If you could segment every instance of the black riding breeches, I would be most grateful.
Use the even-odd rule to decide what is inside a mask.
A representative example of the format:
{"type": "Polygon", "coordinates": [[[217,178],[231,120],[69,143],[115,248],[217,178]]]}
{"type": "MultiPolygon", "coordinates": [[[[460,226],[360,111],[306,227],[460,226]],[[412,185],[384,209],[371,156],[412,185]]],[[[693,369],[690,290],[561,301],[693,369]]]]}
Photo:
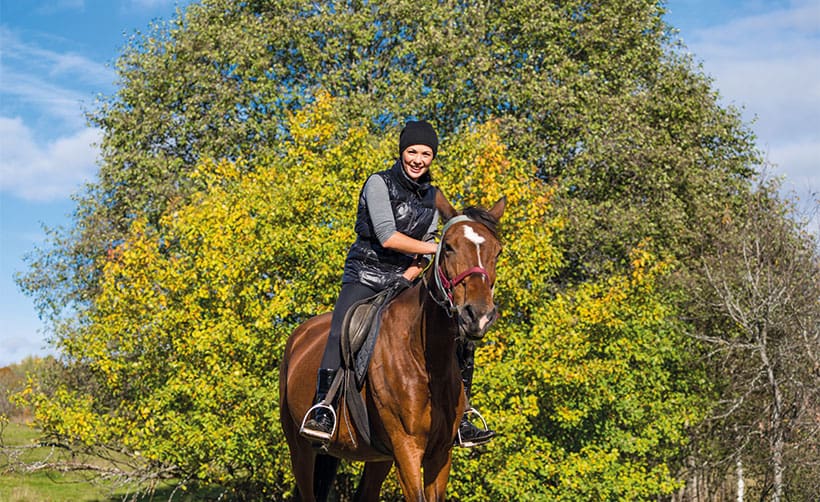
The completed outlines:
{"type": "Polygon", "coordinates": [[[345,316],[348,309],[357,302],[366,298],[376,295],[379,291],[373,289],[358,282],[344,283],[335,305],[332,318],[330,332],[325,349],[321,365],[320,367],[334,369],[338,368],[342,365],[340,340],[345,316]]]}

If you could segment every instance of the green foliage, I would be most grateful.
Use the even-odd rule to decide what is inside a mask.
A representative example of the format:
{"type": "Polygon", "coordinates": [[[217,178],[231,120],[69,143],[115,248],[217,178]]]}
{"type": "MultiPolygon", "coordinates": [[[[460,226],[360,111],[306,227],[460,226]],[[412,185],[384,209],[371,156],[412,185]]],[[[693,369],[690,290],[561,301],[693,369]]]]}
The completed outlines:
{"type": "Polygon", "coordinates": [[[281,156],[248,170],[243,162],[201,162],[193,176],[205,187],[187,202],[173,207],[162,217],[161,232],[137,218],[124,241],[109,250],[101,267],[100,291],[91,308],[82,313],[82,328],[60,341],[60,349],[70,363],[83,363],[90,379],[78,388],[61,387],[50,396],[30,389],[30,400],[36,404],[38,423],[53,436],[92,445],[121,444],[129,454],[180,478],[235,487],[259,493],[288,486],[288,462],[278,422],[277,395],[277,361],[290,330],[311,315],[327,310],[333,303],[347,244],[351,241],[355,196],[369,160],[377,156],[362,130],[350,130],[341,142],[331,142],[329,134],[338,132],[327,121],[332,112],[326,99],[311,115],[296,114],[292,120],[293,139],[281,156]]]}
{"type": "Polygon", "coordinates": [[[742,203],[742,196],[749,191],[753,168],[757,159],[750,132],[742,128],[735,111],[716,107],[716,94],[702,76],[691,73],[685,61],[670,55],[668,61],[656,67],[652,76],[616,96],[592,95],[579,120],[584,122],[576,136],[566,139],[576,146],[575,160],[560,174],[561,191],[555,209],[567,219],[566,231],[560,237],[567,256],[568,266],[556,280],[571,283],[606,274],[612,266],[628,262],[629,251],[649,237],[654,248],[684,261],[684,266],[707,245],[705,236],[712,232],[726,214],[734,214],[742,203]]]}
{"type": "MultiPolygon", "coordinates": [[[[36,407],[38,424],[55,439],[120,449],[149,468],[166,472],[191,483],[221,485],[231,492],[279,497],[290,487],[289,461],[278,421],[276,367],[286,339],[297,323],[330,307],[335,299],[346,247],[351,242],[356,193],[368,174],[394,157],[395,135],[378,141],[361,128],[349,128],[336,111],[338,102],[323,94],[314,106],[290,117],[293,140],[284,145],[282,154],[252,163],[201,161],[192,177],[205,188],[165,212],[158,231],[141,218],[132,223],[128,236],[105,255],[99,292],[92,307],[82,313],[81,327],[58,345],[69,363],[83,363],[88,377],[81,385],[64,385],[51,394],[38,391],[34,382],[24,395],[36,407]]],[[[671,382],[679,356],[669,310],[652,289],[659,272],[646,251],[635,258],[634,274],[580,287],[549,302],[549,278],[560,266],[560,252],[552,245],[553,233],[562,224],[548,215],[555,189],[532,175],[535,168],[509,155],[492,123],[460,135],[442,149],[433,172],[438,184],[460,205],[487,204],[506,194],[509,204],[502,232],[507,249],[500,263],[497,294],[505,314],[489,346],[480,349],[477,403],[505,435],[477,462],[461,451],[453,473],[452,496],[463,500],[513,498],[523,487],[527,493],[567,497],[638,495],[648,497],[674,488],[668,465],[682,441],[687,395],[671,382]],[[493,476],[481,476],[492,465],[493,476]]]]}
{"type": "Polygon", "coordinates": [[[18,363],[6,367],[0,368],[0,426],[4,419],[12,419],[16,421],[23,421],[29,418],[31,414],[31,409],[17,406],[13,403],[11,398],[25,387],[28,376],[34,378],[46,385],[50,376],[57,364],[52,356],[45,357],[28,357],[18,363]]]}
{"type": "MultiPolygon", "coordinates": [[[[634,251],[630,273],[579,286],[537,304],[527,321],[506,314],[494,332],[498,340],[479,351],[478,378],[481,387],[474,404],[491,412],[492,423],[504,434],[476,460],[472,454],[458,452],[453,490],[461,500],[517,500],[523,493],[531,500],[653,500],[660,494],[670,494],[677,485],[674,461],[686,439],[686,423],[698,421],[702,406],[687,384],[685,341],[669,302],[656,285],[667,273],[668,266],[641,248],[634,251]]],[[[498,293],[505,298],[516,291],[516,264],[507,264],[498,293]]]]}
{"type": "MultiPolygon", "coordinates": [[[[397,129],[406,118],[426,118],[435,124],[443,143],[435,166],[436,181],[457,205],[490,204],[503,194],[509,199],[497,296],[504,314],[489,345],[480,349],[476,402],[505,433],[485,454],[458,452],[451,490],[457,499],[512,499],[523,491],[537,498],[590,499],[651,498],[674,489],[685,425],[699,420],[704,387],[682,333],[691,329],[691,294],[699,256],[711,251],[723,222],[741,215],[757,158],[752,137],[735,110],[720,108],[710,82],[677,53],[662,18],[663,5],[651,0],[540,2],[410,2],[205,0],[187,6],[174,20],[132,40],[117,63],[121,81],[116,95],[103,100],[89,118],[104,131],[99,179],[78,197],[74,226],[53,232],[46,247],[32,254],[30,272],[19,281],[54,328],[53,344],[64,354],[59,387],[34,379],[22,397],[37,406],[38,419],[47,434],[128,454],[139,468],[248,493],[276,496],[287,492],[290,476],[277,422],[275,370],[285,337],[297,323],[333,304],[347,244],[351,242],[356,193],[367,175],[394,159],[397,129]]],[[[705,328],[718,331],[728,324],[724,317],[705,328]]]]}

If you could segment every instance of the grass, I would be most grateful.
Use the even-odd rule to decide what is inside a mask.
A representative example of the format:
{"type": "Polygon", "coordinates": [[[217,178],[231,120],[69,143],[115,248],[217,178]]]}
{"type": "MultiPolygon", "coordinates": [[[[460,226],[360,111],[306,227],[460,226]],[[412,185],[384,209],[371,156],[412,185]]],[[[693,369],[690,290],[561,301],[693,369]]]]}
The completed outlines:
{"type": "Polygon", "coordinates": [[[59,473],[45,473],[23,474],[4,474],[0,480],[0,499],[11,502],[29,502],[88,501],[106,501],[121,500],[126,493],[117,493],[111,489],[91,483],[80,476],[75,474],[64,475],[59,473]]]}
{"type": "MultiPolygon", "coordinates": [[[[134,486],[122,486],[110,481],[95,479],[93,473],[65,473],[54,471],[41,471],[33,473],[24,473],[10,465],[10,458],[7,451],[0,451],[0,501],[9,502],[89,502],[93,501],[106,502],[120,501],[128,497],[134,490],[134,486]]],[[[34,445],[39,432],[26,424],[10,422],[2,431],[2,446],[7,447],[34,445]]],[[[161,487],[152,495],[138,499],[146,501],[151,500],[162,501],[166,500],[183,501],[208,500],[209,497],[186,493],[174,492],[174,485],[161,487]]],[[[27,463],[42,461],[55,453],[50,447],[38,447],[25,452],[17,460],[27,463]]]]}

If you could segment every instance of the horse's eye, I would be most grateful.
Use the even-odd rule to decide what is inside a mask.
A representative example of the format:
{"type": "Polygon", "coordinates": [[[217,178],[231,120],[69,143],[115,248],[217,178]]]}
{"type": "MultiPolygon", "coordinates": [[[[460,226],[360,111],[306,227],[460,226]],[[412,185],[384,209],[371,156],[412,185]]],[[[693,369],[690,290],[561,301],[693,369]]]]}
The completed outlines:
{"type": "Polygon", "coordinates": [[[445,254],[451,254],[455,251],[454,250],[451,245],[445,242],[443,246],[443,251],[444,249],[445,254]]]}

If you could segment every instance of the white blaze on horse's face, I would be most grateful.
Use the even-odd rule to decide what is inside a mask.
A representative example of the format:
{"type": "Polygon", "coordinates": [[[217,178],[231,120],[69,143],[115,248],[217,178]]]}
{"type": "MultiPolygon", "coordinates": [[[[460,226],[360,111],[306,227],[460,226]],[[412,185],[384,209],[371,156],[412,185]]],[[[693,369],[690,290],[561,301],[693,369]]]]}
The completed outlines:
{"type": "MultiPolygon", "coordinates": [[[[481,257],[480,248],[481,244],[485,242],[485,238],[480,235],[469,225],[464,225],[464,233],[465,237],[476,245],[477,254],[478,258],[478,266],[483,268],[481,257]]],[[[484,276],[482,276],[482,280],[485,280],[484,276]]]]}
{"type": "MultiPolygon", "coordinates": [[[[484,268],[481,257],[481,245],[487,240],[468,225],[464,225],[464,234],[467,239],[475,244],[478,261],[478,267],[484,268]]],[[[483,333],[488,326],[495,318],[495,309],[490,313],[482,315],[478,320],[478,330],[483,333]]],[[[487,276],[482,274],[481,277],[482,281],[487,282],[487,276]]],[[[491,298],[494,292],[491,289],[491,298]]]]}

